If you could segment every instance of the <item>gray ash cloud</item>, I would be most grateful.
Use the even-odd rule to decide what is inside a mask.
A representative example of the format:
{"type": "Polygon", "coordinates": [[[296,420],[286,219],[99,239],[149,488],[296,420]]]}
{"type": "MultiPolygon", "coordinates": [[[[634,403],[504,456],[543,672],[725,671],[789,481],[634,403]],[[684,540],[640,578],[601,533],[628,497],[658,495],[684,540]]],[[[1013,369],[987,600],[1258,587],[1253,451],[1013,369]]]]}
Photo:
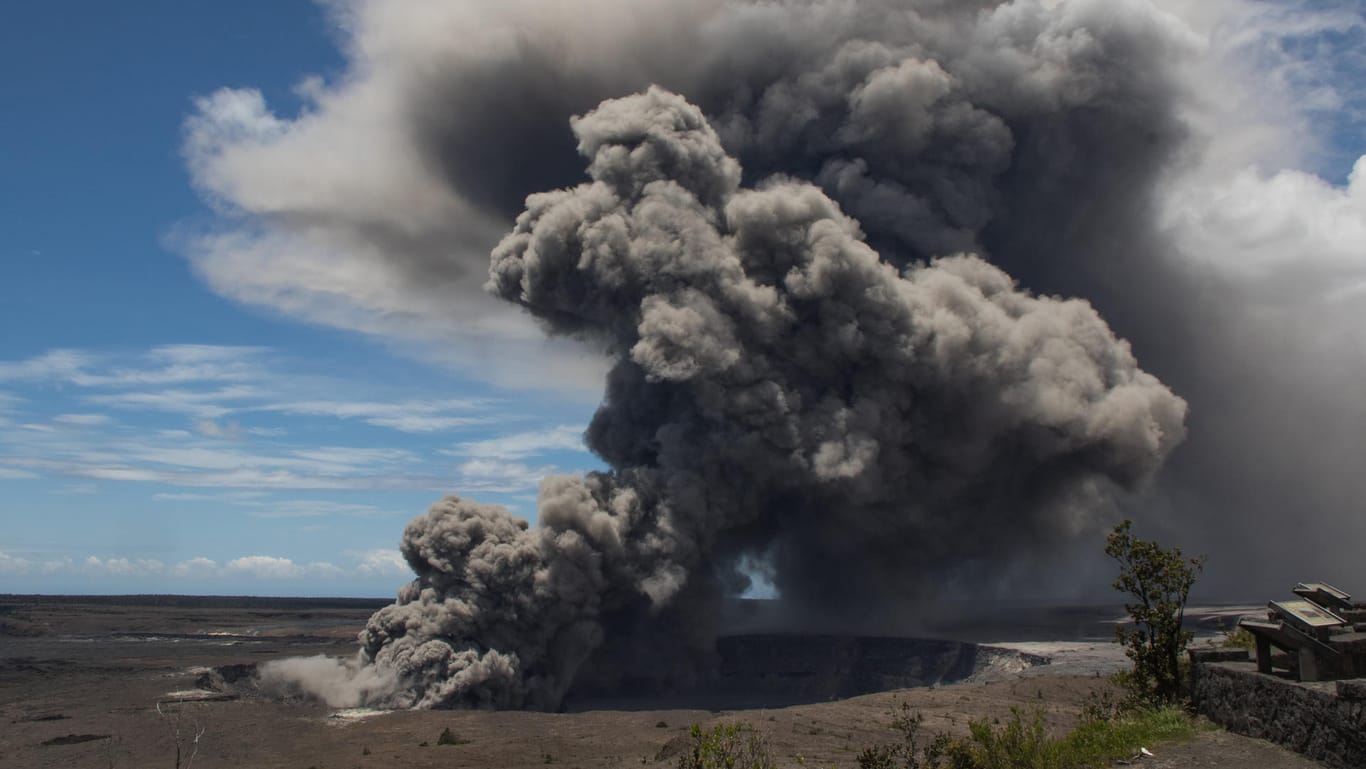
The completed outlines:
{"type": "Polygon", "coordinates": [[[1246,103],[1279,103],[1275,78],[1235,80],[1211,63],[1212,43],[1164,8],[1214,16],[1242,35],[1242,5],[1138,0],[773,0],[615,0],[422,3],[338,0],[352,66],[292,122],[262,113],[257,92],[223,91],[190,122],[188,152],[198,185],[247,213],[251,229],[204,243],[195,264],[219,291],[326,323],[386,334],[408,329],[469,345],[481,365],[534,387],[568,378],[562,363],[525,346],[518,304],[557,340],[581,339],[610,357],[603,403],[585,438],[612,471],[545,481],[534,527],[498,508],[452,497],[409,526],[402,547],[418,578],[362,634],[368,700],[397,705],[555,708],[572,686],[655,680],[663,686],[705,675],[722,602],[760,571],[797,616],[890,615],[935,588],[970,595],[1072,590],[1061,575],[1104,596],[1109,577],[1092,569],[1105,526],[1126,513],[1160,538],[1212,556],[1202,589],[1240,600],[1310,577],[1346,583],[1361,576],[1361,435],[1366,426],[1359,234],[1366,164],[1339,190],[1316,179],[1249,171],[1264,127],[1235,121],[1246,103]]]}
{"type": "Polygon", "coordinates": [[[613,467],[610,472],[546,480],[534,528],[500,508],[451,497],[408,526],[402,550],[418,576],[363,632],[364,656],[409,682],[404,704],[555,708],[576,679],[694,675],[705,665],[716,605],[749,585],[743,564],[762,561],[785,602],[832,611],[874,606],[914,595],[929,579],[989,577],[1016,556],[1056,546],[1093,527],[1111,495],[1149,479],[1184,434],[1185,403],[1147,372],[1087,302],[1031,295],[977,255],[957,254],[899,267],[866,244],[860,225],[814,183],[776,174],[751,187],[700,109],[674,93],[656,87],[608,102],[571,121],[591,182],[530,197],[512,232],[493,251],[488,290],[533,312],[551,331],[591,338],[614,359],[604,400],[587,431],[587,444],[613,467]],[[632,669],[630,647],[649,650],[650,669],[632,669]]]}

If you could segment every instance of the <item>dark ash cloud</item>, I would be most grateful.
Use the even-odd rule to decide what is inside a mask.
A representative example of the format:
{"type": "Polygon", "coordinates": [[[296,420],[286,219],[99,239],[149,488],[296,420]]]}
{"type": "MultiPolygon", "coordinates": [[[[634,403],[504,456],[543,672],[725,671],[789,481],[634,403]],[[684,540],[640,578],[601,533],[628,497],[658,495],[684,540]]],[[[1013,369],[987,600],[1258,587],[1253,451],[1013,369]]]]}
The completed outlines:
{"type": "MultiPolygon", "coordinates": [[[[1087,302],[1032,296],[978,256],[957,255],[898,269],[863,242],[858,224],[815,185],[778,176],[744,189],[739,164],[727,155],[701,111],[676,94],[655,88],[607,103],[571,123],[592,181],[574,188],[531,196],[514,229],[493,252],[489,290],[530,310],[554,331],[592,337],[614,356],[606,397],[587,433],[588,444],[614,471],[545,482],[535,529],[500,508],[451,497],[408,526],[402,550],[419,577],[362,634],[368,660],[400,671],[417,704],[555,708],[586,663],[595,679],[613,676],[621,654],[593,655],[610,635],[614,644],[642,642],[615,631],[647,622],[647,636],[682,636],[698,619],[673,607],[710,607],[745,588],[744,560],[764,560],[785,601],[830,611],[873,606],[915,594],[928,579],[950,573],[989,575],[1018,554],[1051,547],[1092,526],[1115,488],[1134,488],[1150,477],[1184,434],[1185,403],[1139,366],[1087,302]]],[[[706,657],[706,638],[681,657],[706,657]]]]}
{"type": "MultiPolygon", "coordinates": [[[[403,547],[419,578],[365,631],[364,658],[412,682],[388,703],[554,707],[572,684],[651,676],[675,682],[705,673],[720,598],[742,591],[756,568],[800,611],[892,609],[934,587],[969,594],[1052,593],[1109,582],[1094,564],[1104,526],[1127,514],[1159,538],[1211,556],[1206,595],[1246,599],[1311,576],[1347,584],[1366,578],[1356,545],[1366,533],[1360,436],[1366,428],[1363,310],[1366,164],[1342,187],[1264,161],[1262,133],[1299,134],[1239,105],[1280,103],[1274,79],[1215,62],[1219,20],[1259,41],[1285,21],[1241,3],[1128,0],[921,2],[588,0],[568,6],[531,2],[409,4],[354,0],[336,5],[352,35],[353,70],[288,125],[240,92],[221,93],[190,126],[196,181],[265,231],[207,241],[195,262],[217,290],[329,323],[389,334],[400,320],[442,330],[530,387],[558,380],[564,362],[527,349],[521,308],[554,336],[607,351],[606,396],[586,436],[612,472],[546,480],[536,527],[466,499],[444,501],[410,527],[403,547]]],[[[1319,13],[1294,16],[1296,29],[1339,22],[1319,13]]]]}

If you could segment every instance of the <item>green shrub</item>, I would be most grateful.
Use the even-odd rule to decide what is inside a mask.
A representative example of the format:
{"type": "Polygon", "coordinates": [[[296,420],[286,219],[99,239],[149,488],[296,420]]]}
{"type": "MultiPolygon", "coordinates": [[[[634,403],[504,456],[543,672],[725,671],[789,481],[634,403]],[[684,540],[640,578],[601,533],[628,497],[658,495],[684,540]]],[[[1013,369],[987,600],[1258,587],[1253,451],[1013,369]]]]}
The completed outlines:
{"type": "Polygon", "coordinates": [[[902,702],[887,713],[891,716],[889,726],[899,736],[896,741],[870,746],[859,753],[856,760],[860,769],[916,769],[933,766],[939,752],[936,747],[946,740],[942,735],[929,744],[924,746],[920,731],[924,718],[920,713],[912,711],[908,703],[902,702]]]}
{"type": "Polygon", "coordinates": [[[775,765],[761,734],[747,723],[718,724],[709,731],[703,731],[699,725],[693,724],[690,731],[693,744],[679,757],[678,769],[775,769],[775,765]]]}
{"type": "Polygon", "coordinates": [[[1245,628],[1240,626],[1229,632],[1225,632],[1220,645],[1226,648],[1247,649],[1249,650],[1255,648],[1255,638],[1252,633],[1245,628]]]}
{"type": "Polygon", "coordinates": [[[985,720],[972,721],[969,725],[970,738],[963,740],[946,740],[941,747],[944,762],[955,769],[1061,769],[1059,742],[1049,738],[1044,727],[1042,709],[1036,709],[1027,724],[1018,708],[1012,707],[1011,718],[999,728],[995,728],[985,720]]]}

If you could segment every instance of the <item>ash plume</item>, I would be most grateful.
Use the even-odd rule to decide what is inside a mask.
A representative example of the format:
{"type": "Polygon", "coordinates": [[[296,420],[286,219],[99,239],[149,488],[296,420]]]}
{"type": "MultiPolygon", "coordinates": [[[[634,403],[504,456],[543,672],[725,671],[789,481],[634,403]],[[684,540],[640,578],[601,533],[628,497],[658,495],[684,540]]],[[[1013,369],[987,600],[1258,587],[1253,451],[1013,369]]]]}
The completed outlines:
{"type": "Polygon", "coordinates": [[[644,624],[647,638],[693,638],[679,659],[706,659],[708,622],[694,613],[747,588],[744,559],[763,560],[784,600],[826,610],[891,601],[914,593],[930,576],[991,571],[1018,553],[1055,545],[1088,528],[1109,493],[1146,481],[1184,434],[1185,403],[1145,371],[1086,301],[1032,296],[983,259],[962,253],[898,269],[864,242],[860,226],[815,184],[775,175],[750,189],[700,109],[676,94],[656,88],[605,103],[571,122],[592,182],[531,196],[513,231],[493,251],[488,290],[529,309],[553,332],[592,337],[614,358],[605,399],[587,431],[587,444],[614,468],[611,472],[546,480],[535,529],[498,507],[451,497],[408,526],[402,551],[418,576],[393,605],[375,614],[362,635],[367,660],[401,672],[418,706],[469,705],[555,708],[586,663],[595,679],[611,678],[623,657],[613,646],[643,642],[629,629],[644,624]]]}
{"type": "Polygon", "coordinates": [[[721,598],[740,593],[755,570],[774,583],[786,605],[825,616],[889,609],[927,589],[1060,595],[1084,582],[1103,597],[1109,578],[1068,544],[1096,556],[1100,530],[1123,514],[1189,552],[1210,554],[1204,595],[1244,600],[1311,576],[1346,585],[1361,582],[1363,462],[1366,269],[1366,160],[1338,186],[1303,171],[1313,132],[1286,92],[1303,76],[1321,101],[1333,101],[1302,61],[1263,73],[1265,35],[1363,24],[1358,12],[1230,0],[912,0],[620,0],[406,3],[338,0],[351,65],[343,78],[319,86],[296,120],[277,119],[256,91],[220,91],[188,124],[187,152],[197,185],[251,223],[198,241],[189,251],[197,270],[221,293],[336,326],[442,341],[435,356],[531,388],[562,380],[563,360],[525,346],[529,316],[557,340],[607,352],[606,394],[585,438],[612,471],[545,481],[534,527],[495,507],[451,497],[409,526],[402,549],[418,578],[366,628],[361,659],[401,685],[370,699],[394,705],[554,707],[575,684],[704,676],[721,598]],[[1219,50],[1221,28],[1250,50],[1219,50]]]}

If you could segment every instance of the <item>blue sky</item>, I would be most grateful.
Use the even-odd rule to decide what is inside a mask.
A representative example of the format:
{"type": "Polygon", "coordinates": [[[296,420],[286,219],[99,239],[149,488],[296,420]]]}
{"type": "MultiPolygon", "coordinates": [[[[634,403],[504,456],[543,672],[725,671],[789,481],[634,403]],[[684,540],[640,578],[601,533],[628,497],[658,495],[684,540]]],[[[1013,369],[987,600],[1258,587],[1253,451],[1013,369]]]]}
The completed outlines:
{"type": "Polygon", "coordinates": [[[596,466],[579,437],[595,402],[584,394],[528,396],[466,378],[450,367],[423,363],[376,338],[289,319],[277,312],[235,302],[210,290],[174,246],[176,231],[206,218],[205,205],[193,189],[181,153],[183,125],[195,99],[221,88],[251,84],[279,109],[297,109],[295,85],[308,75],[333,76],[343,64],[331,28],[318,6],[298,1],[93,3],[57,0],[12,5],[0,33],[0,188],[0,592],[179,592],[390,596],[408,575],[397,558],[397,541],[407,520],[453,489],[530,514],[538,478],[549,470],[577,471],[596,466]]]}
{"type": "MultiPolygon", "coordinates": [[[[513,310],[489,311],[475,281],[451,296],[445,286],[402,286],[376,267],[373,234],[343,226],[321,232],[283,226],[290,214],[344,212],[442,244],[455,220],[485,248],[506,227],[428,189],[431,180],[393,142],[386,97],[429,40],[424,19],[348,31],[315,3],[298,0],[83,2],[12,2],[0,27],[0,331],[0,592],[142,592],[390,596],[410,576],[396,552],[404,524],[445,493],[456,492],[533,516],[537,483],[546,474],[599,468],[579,437],[600,397],[601,362],[571,345],[546,341],[513,310]],[[379,51],[392,44],[401,52],[357,73],[344,53],[359,40],[379,51]]],[[[1275,3],[1160,0],[1175,9],[1261,9],[1231,18],[1213,49],[1252,63],[1248,82],[1226,86],[1224,69],[1192,74],[1192,81],[1217,97],[1207,126],[1234,138],[1185,179],[1187,195],[1171,194],[1175,238],[1204,247],[1212,264],[1233,271],[1312,251],[1330,265],[1358,266],[1366,217],[1366,164],[1349,176],[1366,147],[1366,25],[1356,0],[1275,3]],[[1283,221],[1264,231],[1227,222],[1283,221]]]]}

